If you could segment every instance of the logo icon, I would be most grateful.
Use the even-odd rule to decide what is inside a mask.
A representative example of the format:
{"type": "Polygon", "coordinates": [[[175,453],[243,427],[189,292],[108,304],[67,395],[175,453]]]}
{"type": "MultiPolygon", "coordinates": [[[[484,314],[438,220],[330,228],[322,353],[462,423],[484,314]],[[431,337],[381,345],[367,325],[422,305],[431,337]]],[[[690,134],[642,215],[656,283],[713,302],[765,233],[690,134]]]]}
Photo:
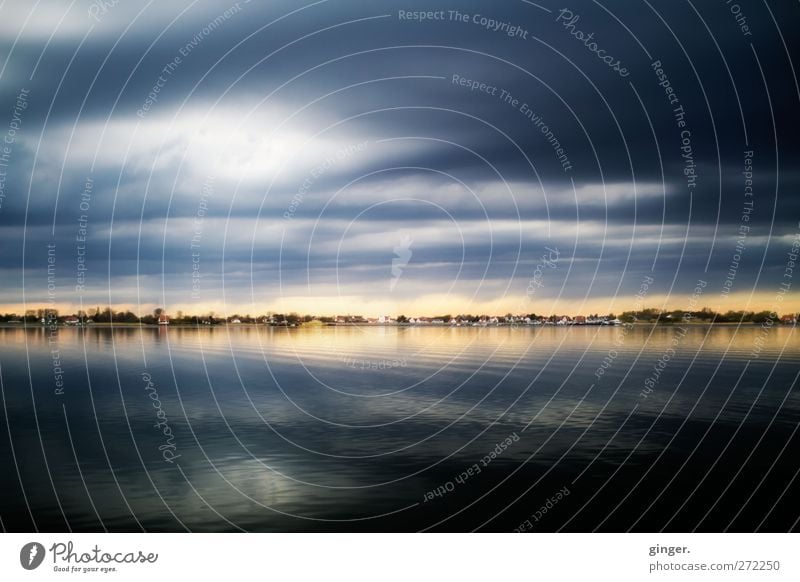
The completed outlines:
{"type": "Polygon", "coordinates": [[[20,562],[23,568],[27,570],[33,570],[40,566],[45,557],[45,549],[42,544],[35,542],[30,542],[23,546],[20,552],[20,562]]]}
{"type": "Polygon", "coordinates": [[[390,283],[390,291],[393,291],[403,273],[403,269],[407,266],[412,255],[413,254],[410,248],[413,241],[408,235],[404,235],[398,244],[393,250],[396,257],[392,259],[392,264],[391,269],[392,277],[390,283]]]}

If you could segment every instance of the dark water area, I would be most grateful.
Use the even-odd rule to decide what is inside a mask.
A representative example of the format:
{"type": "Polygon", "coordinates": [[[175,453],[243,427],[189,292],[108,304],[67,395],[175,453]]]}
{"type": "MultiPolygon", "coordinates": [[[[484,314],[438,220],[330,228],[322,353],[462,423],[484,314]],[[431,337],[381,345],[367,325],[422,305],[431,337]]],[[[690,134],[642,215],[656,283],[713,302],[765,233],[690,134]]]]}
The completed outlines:
{"type": "Polygon", "coordinates": [[[681,334],[678,327],[400,328],[279,329],[246,327],[201,329],[63,328],[51,339],[45,329],[0,328],[0,368],[3,414],[0,430],[0,520],[5,531],[559,531],[785,531],[798,529],[798,447],[800,347],[794,326],[697,326],[681,334]]]}

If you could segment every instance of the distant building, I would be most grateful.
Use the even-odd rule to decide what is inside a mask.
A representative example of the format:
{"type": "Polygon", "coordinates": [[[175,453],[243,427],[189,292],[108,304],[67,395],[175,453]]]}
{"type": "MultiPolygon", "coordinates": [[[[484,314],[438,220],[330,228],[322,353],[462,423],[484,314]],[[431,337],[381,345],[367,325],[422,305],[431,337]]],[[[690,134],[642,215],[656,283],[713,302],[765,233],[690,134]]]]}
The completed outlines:
{"type": "Polygon", "coordinates": [[[578,315],[573,320],[575,324],[580,325],[584,325],[587,323],[587,319],[585,316],[579,315],[578,315]]]}
{"type": "Polygon", "coordinates": [[[158,324],[161,325],[169,325],[170,323],[170,319],[168,315],[163,313],[159,315],[158,320],[158,324]]]}
{"type": "Polygon", "coordinates": [[[791,314],[787,315],[783,315],[781,318],[781,323],[786,324],[792,325],[796,323],[796,316],[791,314]]]}

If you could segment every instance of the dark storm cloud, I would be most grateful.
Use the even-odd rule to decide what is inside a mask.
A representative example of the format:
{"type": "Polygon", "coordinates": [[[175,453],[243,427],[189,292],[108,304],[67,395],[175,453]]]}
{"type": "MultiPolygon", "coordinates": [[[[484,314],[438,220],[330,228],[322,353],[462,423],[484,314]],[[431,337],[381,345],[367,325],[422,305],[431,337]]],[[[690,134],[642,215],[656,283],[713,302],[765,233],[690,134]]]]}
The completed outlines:
{"type": "MultiPolygon", "coordinates": [[[[544,245],[558,243],[572,263],[564,293],[614,294],[624,273],[646,273],[655,265],[689,284],[699,276],[723,277],[743,218],[746,152],[752,151],[754,205],[749,217],[748,264],[736,284],[749,291],[765,253],[765,274],[780,268],[785,237],[795,232],[799,215],[796,129],[800,124],[796,81],[788,58],[797,56],[797,42],[790,34],[800,15],[795,5],[770,6],[784,39],[765,5],[747,6],[747,35],[724,3],[695,6],[685,3],[572,2],[567,10],[580,18],[570,27],[560,4],[513,2],[376,2],[241,2],[167,2],[145,8],[122,2],[100,13],[91,2],[78,2],[69,11],[59,3],[43,3],[32,15],[26,2],[5,2],[0,44],[5,61],[0,88],[0,111],[11,120],[21,88],[31,92],[9,158],[0,211],[1,269],[12,274],[25,266],[30,295],[42,295],[42,245],[55,242],[63,274],[74,271],[79,221],[87,221],[88,264],[95,289],[110,285],[123,303],[134,301],[130,283],[137,275],[159,278],[171,289],[186,285],[195,237],[211,282],[228,271],[231,281],[247,282],[251,272],[268,295],[277,297],[276,278],[291,284],[344,280],[355,291],[385,278],[398,239],[405,232],[418,242],[407,275],[409,281],[447,284],[457,275],[495,290],[531,268],[544,245]],[[629,75],[619,75],[571,33],[592,34],[597,46],[624,63],[629,75]],[[398,13],[442,9],[445,19],[417,22],[398,13]],[[672,104],[652,65],[659,60],[677,100],[672,104]],[[674,107],[684,107],[686,127],[678,127],[674,107]],[[468,15],[466,23],[450,16],[449,9],[468,15]],[[689,130],[690,157],[681,131],[689,130]],[[688,162],[697,178],[684,174],[688,162]]],[[[1,293],[8,304],[21,294],[20,276],[7,277],[1,293]]]]}

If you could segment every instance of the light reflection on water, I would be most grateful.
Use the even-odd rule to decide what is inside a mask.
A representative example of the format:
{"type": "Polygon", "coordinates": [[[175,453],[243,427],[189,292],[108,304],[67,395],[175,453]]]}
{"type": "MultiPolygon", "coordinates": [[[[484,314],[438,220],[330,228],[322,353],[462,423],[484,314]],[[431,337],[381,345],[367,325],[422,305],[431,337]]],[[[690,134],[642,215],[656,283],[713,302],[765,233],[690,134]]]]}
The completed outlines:
{"type": "MultiPolygon", "coordinates": [[[[621,337],[621,328],[347,328],[281,329],[242,326],[235,328],[123,328],[59,329],[57,348],[65,380],[63,394],[55,394],[52,347],[44,329],[0,328],[0,357],[6,413],[14,451],[3,436],[3,466],[1,515],[7,529],[32,529],[50,529],[90,529],[157,530],[420,529],[441,521],[497,487],[491,494],[442,526],[448,529],[513,529],[549,490],[577,479],[574,498],[543,530],[555,530],[613,475],[608,495],[627,490],[645,476],[651,491],[690,459],[692,471],[673,486],[676,504],[654,509],[639,525],[649,530],[660,527],[709,469],[716,472],[696,496],[700,503],[757,445],[777,454],[798,422],[798,404],[793,387],[800,357],[794,328],[771,329],[758,359],[750,356],[759,327],[693,326],[675,347],[676,327],[637,328],[621,337]],[[423,501],[424,494],[476,463],[511,433],[521,436],[481,473],[436,503],[423,501]],[[165,462],[158,448],[166,443],[142,377],[147,372],[174,437],[175,463],[165,462]],[[670,346],[676,349],[652,393],[643,398],[643,384],[670,346]],[[615,357],[600,377],[595,374],[612,349],[615,357]],[[513,506],[505,507],[533,484],[537,487],[513,506]],[[722,464],[713,461],[722,452],[731,456],[722,464]],[[732,437],[739,439],[735,447],[724,448],[732,437]]],[[[577,530],[592,529],[616,503],[603,498],[569,522],[577,530]]],[[[607,527],[624,530],[651,503],[634,495],[607,527]]],[[[784,457],[773,472],[776,479],[797,469],[797,460],[784,457]]],[[[677,529],[693,529],[695,516],[687,508],[673,524],[677,529]]],[[[758,522],[766,513],[751,503],[758,522]]],[[[751,455],[747,462],[767,461],[760,455],[751,455]]]]}

